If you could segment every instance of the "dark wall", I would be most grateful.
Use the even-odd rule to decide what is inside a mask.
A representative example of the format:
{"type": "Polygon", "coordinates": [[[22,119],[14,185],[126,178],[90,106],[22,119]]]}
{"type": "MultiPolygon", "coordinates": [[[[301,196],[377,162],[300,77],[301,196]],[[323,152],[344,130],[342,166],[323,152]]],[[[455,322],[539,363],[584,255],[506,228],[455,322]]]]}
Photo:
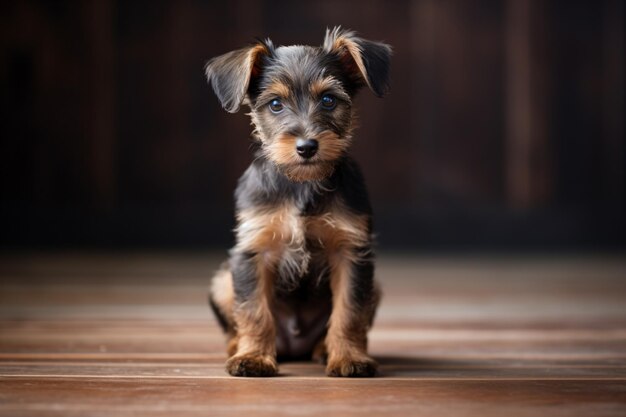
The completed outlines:
{"type": "Polygon", "coordinates": [[[385,247],[464,248],[597,248],[624,246],[624,13],[622,1],[465,1],[461,0],[345,1],[116,1],[12,1],[0,5],[0,138],[0,243],[4,246],[112,246],[211,245],[224,248],[231,243],[232,190],[249,161],[249,123],[245,115],[224,113],[204,79],[203,66],[208,58],[241,47],[257,37],[269,37],[277,44],[321,44],[326,27],[339,24],[356,30],[367,38],[386,41],[394,47],[391,94],[380,100],[365,90],[357,100],[361,122],[352,152],[362,164],[371,192],[380,242],[385,247]]]}

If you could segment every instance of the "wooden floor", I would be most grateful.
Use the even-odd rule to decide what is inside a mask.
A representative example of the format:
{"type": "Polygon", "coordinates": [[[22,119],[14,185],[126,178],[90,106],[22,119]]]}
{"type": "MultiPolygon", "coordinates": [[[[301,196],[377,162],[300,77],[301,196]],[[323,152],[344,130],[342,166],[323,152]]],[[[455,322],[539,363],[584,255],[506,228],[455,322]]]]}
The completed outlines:
{"type": "Polygon", "coordinates": [[[626,262],[620,256],[535,257],[529,258],[381,256],[377,273],[386,293],[370,341],[371,353],[381,362],[381,376],[374,379],[335,379],[325,377],[323,366],[310,363],[281,363],[281,376],[269,379],[230,378],[222,369],[225,358],[222,336],[206,305],[206,283],[221,259],[202,253],[100,254],[0,254],[0,416],[219,416],[223,415],[282,416],[420,415],[427,416],[626,416],[626,262]]]}

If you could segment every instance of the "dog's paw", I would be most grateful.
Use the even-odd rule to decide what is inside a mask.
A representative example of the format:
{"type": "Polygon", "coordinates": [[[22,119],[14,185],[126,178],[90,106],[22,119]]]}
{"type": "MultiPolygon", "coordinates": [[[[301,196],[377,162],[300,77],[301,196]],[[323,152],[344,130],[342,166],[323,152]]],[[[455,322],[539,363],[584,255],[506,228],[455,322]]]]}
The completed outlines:
{"type": "Polygon", "coordinates": [[[230,358],[226,363],[226,369],[229,374],[233,376],[248,377],[264,377],[275,376],[278,372],[278,368],[275,359],[270,356],[252,355],[237,355],[230,358]]]}
{"type": "Polygon", "coordinates": [[[331,377],[374,377],[377,373],[377,363],[372,359],[368,357],[355,359],[348,358],[344,358],[333,360],[329,360],[326,370],[326,374],[331,377]]]}

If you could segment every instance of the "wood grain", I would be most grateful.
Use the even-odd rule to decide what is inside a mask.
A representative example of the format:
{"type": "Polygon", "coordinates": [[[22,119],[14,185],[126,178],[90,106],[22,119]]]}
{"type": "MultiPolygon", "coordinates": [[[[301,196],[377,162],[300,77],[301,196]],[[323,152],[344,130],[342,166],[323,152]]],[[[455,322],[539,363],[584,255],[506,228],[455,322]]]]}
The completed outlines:
{"type": "Polygon", "coordinates": [[[305,362],[281,364],[279,377],[268,379],[235,379],[224,373],[224,340],[205,303],[208,278],[221,259],[206,253],[158,253],[110,254],[59,253],[55,254],[0,254],[0,416],[102,416],[171,415],[182,416],[261,415],[334,415],[497,416],[621,416],[626,415],[626,263],[620,256],[560,258],[478,257],[464,258],[401,256],[381,256],[377,272],[386,293],[370,341],[370,349],[381,365],[379,378],[364,380],[326,378],[322,365],[305,362]]]}

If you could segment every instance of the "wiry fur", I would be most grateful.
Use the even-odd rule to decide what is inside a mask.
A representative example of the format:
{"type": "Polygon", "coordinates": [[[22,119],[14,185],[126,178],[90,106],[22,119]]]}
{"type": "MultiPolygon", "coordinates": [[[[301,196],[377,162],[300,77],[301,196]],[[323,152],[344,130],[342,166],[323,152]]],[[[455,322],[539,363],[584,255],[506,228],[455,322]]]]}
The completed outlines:
{"type": "Polygon", "coordinates": [[[327,359],[327,374],[331,376],[372,376],[377,365],[367,354],[367,336],[380,296],[374,277],[371,210],[360,169],[347,153],[352,140],[355,117],[351,99],[362,86],[367,86],[378,96],[388,89],[390,49],[388,45],[359,38],[352,32],[336,28],[328,31],[322,47],[298,46],[276,47],[268,40],[212,59],[206,66],[207,77],[225,109],[235,113],[243,103],[248,105],[254,130],[255,159],[240,179],[236,192],[237,226],[235,230],[237,243],[230,253],[230,257],[213,279],[210,289],[210,303],[228,337],[228,373],[238,376],[269,376],[277,373],[276,357],[327,359]],[[296,152],[296,144],[305,139],[318,141],[316,153],[306,158],[296,152]],[[322,96],[333,96],[336,106],[330,109],[322,107],[322,96]],[[285,108],[277,113],[270,110],[272,100],[279,100],[285,108]]]}

